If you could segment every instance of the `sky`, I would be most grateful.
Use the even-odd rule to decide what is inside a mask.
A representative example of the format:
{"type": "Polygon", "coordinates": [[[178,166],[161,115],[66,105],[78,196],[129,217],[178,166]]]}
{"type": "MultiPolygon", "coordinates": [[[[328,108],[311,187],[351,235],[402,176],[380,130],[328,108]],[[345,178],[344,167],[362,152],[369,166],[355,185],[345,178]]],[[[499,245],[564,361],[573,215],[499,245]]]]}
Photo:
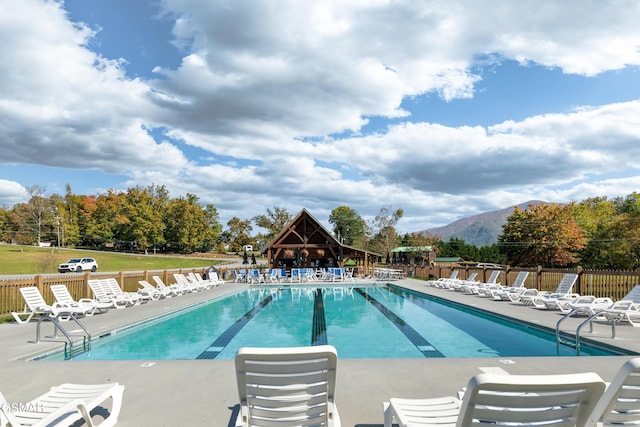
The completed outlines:
{"type": "Polygon", "coordinates": [[[223,225],[231,218],[249,219],[277,206],[295,216],[303,207],[325,224],[332,210],[345,204],[369,221],[384,208],[405,211],[396,228],[401,234],[445,225],[463,217],[535,200],[565,203],[589,198],[625,196],[640,189],[640,8],[638,0],[339,0],[305,2],[280,0],[0,0],[0,207],[28,201],[28,187],[42,186],[47,194],[64,194],[68,184],[74,194],[97,195],[139,186],[164,185],[172,198],[193,194],[216,207],[223,225]]]}

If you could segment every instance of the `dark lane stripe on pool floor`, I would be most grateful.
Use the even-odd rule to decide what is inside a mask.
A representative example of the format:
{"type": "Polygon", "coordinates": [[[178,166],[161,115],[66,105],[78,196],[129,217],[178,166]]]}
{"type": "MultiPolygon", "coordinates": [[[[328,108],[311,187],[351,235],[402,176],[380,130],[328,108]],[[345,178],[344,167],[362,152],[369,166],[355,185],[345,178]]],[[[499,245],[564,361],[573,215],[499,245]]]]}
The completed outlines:
{"type": "Polygon", "coordinates": [[[326,328],[326,323],[323,297],[321,288],[317,288],[315,293],[312,331],[311,344],[313,346],[324,345],[328,344],[326,328]]]}
{"type": "MultiPolygon", "coordinates": [[[[224,332],[204,351],[195,359],[213,359],[217,357],[228,344],[254,316],[273,300],[273,295],[269,295],[233,324],[224,332]]],[[[281,291],[279,288],[277,292],[281,291]]]]}
{"type": "Polygon", "coordinates": [[[443,357],[445,356],[436,349],[422,336],[414,329],[403,320],[381,303],[361,288],[356,288],[355,290],[384,315],[409,339],[424,356],[430,358],[443,357]]]}

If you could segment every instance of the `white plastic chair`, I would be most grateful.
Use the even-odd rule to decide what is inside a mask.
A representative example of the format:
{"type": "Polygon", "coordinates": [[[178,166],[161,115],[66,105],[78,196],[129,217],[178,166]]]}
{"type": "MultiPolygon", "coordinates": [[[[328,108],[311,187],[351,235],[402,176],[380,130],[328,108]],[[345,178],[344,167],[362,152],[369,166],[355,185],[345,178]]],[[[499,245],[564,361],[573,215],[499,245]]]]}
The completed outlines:
{"type": "Polygon", "coordinates": [[[50,288],[57,302],[63,306],[72,307],[76,307],[80,310],[87,310],[86,315],[94,315],[97,312],[104,313],[114,306],[108,302],[100,302],[96,300],[87,298],[82,298],[77,301],[74,299],[68,290],[67,286],[63,284],[59,284],[55,285],[51,285],[50,288]]]}
{"type": "Polygon", "coordinates": [[[27,403],[19,404],[9,404],[0,392],[0,425],[8,424],[14,427],[28,426],[32,427],[51,426],[69,426],[80,420],[84,420],[87,426],[97,425],[92,420],[91,411],[110,398],[112,402],[109,414],[99,425],[103,427],[115,426],[121,409],[124,386],[116,383],[94,385],[64,384],[52,388],[46,393],[27,403]],[[15,408],[20,410],[11,411],[15,408]]]}
{"type": "Polygon", "coordinates": [[[51,305],[47,304],[38,288],[34,286],[20,288],[20,292],[25,302],[25,307],[23,312],[13,312],[11,313],[16,322],[22,324],[28,322],[35,317],[40,319],[46,316],[50,316],[64,320],[71,314],[81,316],[85,315],[92,310],[88,307],[71,306],[57,302],[51,305]],[[26,316],[25,320],[21,316],[26,316]]]}
{"type": "Polygon", "coordinates": [[[605,382],[595,373],[578,373],[580,374],[538,375],[479,374],[469,380],[461,402],[454,396],[431,399],[392,399],[384,404],[384,427],[391,427],[394,418],[401,427],[417,426],[462,427],[485,425],[520,427],[567,427],[584,426],[605,388],[605,382]]]}
{"type": "Polygon", "coordinates": [[[618,372],[595,407],[588,421],[586,427],[604,426],[609,427],[623,427],[636,426],[640,425],[640,358],[634,358],[626,362],[618,372]]]}
{"type": "Polygon", "coordinates": [[[242,348],[238,350],[235,360],[236,372],[240,402],[240,410],[234,425],[238,427],[257,426],[316,426],[339,427],[340,421],[334,398],[336,379],[337,353],[334,347],[329,345],[318,346],[281,348],[242,348]]]}

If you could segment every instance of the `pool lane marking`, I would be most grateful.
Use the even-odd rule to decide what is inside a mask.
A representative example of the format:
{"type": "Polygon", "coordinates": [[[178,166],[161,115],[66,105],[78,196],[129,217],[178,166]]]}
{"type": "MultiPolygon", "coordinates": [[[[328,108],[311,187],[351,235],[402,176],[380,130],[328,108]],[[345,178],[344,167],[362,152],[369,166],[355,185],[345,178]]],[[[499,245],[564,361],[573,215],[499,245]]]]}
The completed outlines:
{"type": "Polygon", "coordinates": [[[326,322],[323,297],[321,288],[316,288],[314,300],[313,320],[312,327],[311,346],[325,345],[328,344],[326,326],[326,322]]]}
{"type": "MultiPolygon", "coordinates": [[[[267,305],[274,299],[272,294],[271,294],[260,302],[244,315],[235,322],[224,332],[204,351],[195,359],[213,359],[217,357],[234,337],[239,333],[241,329],[263,309],[267,305]]],[[[277,292],[281,291],[279,288],[277,292]]]]}
{"type": "Polygon", "coordinates": [[[425,357],[433,358],[438,357],[443,357],[445,356],[433,346],[418,332],[398,316],[385,306],[361,288],[356,288],[355,290],[394,324],[416,347],[425,357]]]}

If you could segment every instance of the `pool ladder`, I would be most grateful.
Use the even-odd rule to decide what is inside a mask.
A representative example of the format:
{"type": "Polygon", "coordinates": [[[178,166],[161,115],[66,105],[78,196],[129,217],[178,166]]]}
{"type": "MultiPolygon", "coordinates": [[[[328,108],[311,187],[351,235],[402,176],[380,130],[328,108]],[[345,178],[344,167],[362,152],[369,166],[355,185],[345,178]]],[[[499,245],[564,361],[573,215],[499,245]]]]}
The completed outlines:
{"type": "MultiPolygon", "coordinates": [[[[579,324],[572,339],[571,335],[566,332],[562,332],[560,328],[562,322],[572,316],[578,309],[573,309],[573,310],[564,315],[561,319],[559,319],[556,325],[556,335],[557,351],[559,355],[561,345],[565,345],[574,348],[578,357],[580,354],[581,340],[581,336],[580,334],[583,327],[588,324],[590,328],[589,333],[593,333],[593,320],[601,314],[597,312],[579,324]]],[[[612,333],[611,337],[614,339],[616,335],[615,322],[612,318],[611,323],[612,333]]]]}
{"type": "Polygon", "coordinates": [[[57,335],[59,330],[66,339],[64,350],[65,360],[70,359],[89,350],[90,350],[91,340],[91,334],[84,324],[72,313],[60,313],[59,315],[53,316],[52,315],[42,316],[37,319],[36,338],[36,343],[40,342],[41,338],[41,322],[46,320],[52,322],[54,325],[54,331],[53,338],[57,338],[57,335]],[[59,319],[61,315],[75,322],[83,331],[82,338],[82,346],[74,346],[74,342],[73,337],[78,335],[73,335],[63,327],[59,319]]]}

